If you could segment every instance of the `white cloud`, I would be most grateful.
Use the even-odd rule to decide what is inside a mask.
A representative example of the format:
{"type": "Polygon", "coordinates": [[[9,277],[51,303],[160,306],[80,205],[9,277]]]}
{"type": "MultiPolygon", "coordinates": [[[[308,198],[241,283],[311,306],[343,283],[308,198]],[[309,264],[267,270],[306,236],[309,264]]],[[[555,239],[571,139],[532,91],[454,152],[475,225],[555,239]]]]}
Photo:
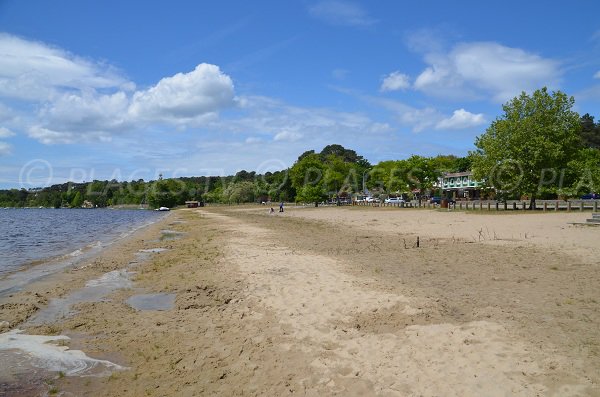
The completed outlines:
{"type": "Polygon", "coordinates": [[[394,71],[387,76],[383,78],[382,85],[381,83],[380,91],[393,91],[402,90],[406,89],[410,87],[410,80],[409,76],[398,71],[394,71]]]}
{"type": "Polygon", "coordinates": [[[357,4],[345,1],[333,0],[327,0],[325,1],[321,1],[315,5],[309,8],[309,13],[313,16],[333,25],[360,27],[370,26],[376,23],[377,21],[369,16],[367,12],[362,7],[357,4]]]}
{"type": "Polygon", "coordinates": [[[121,91],[110,95],[99,95],[95,93],[73,94],[64,94],[51,103],[46,104],[38,113],[36,122],[29,129],[27,135],[45,144],[85,142],[94,141],[110,141],[113,134],[119,134],[130,128],[134,127],[133,121],[128,119],[127,111],[129,102],[127,95],[121,91]]]}
{"type": "Polygon", "coordinates": [[[483,114],[474,114],[467,111],[461,108],[462,109],[455,110],[450,118],[446,118],[439,121],[436,125],[435,129],[463,129],[472,127],[477,126],[482,124],[486,121],[483,114]]]}
{"type": "Polygon", "coordinates": [[[436,124],[440,117],[439,113],[436,109],[429,107],[419,109],[411,109],[403,112],[398,115],[399,119],[402,124],[407,124],[412,126],[412,131],[417,133],[432,127],[436,124]]]}
{"type": "Polygon", "coordinates": [[[262,139],[258,137],[249,137],[245,139],[245,143],[248,144],[258,144],[263,142],[263,139],[262,139]]]}
{"type": "Polygon", "coordinates": [[[151,121],[178,126],[196,125],[216,119],[220,107],[232,106],[233,101],[233,85],[230,78],[220,72],[218,66],[201,64],[192,72],[162,79],[158,84],[146,90],[135,92],[131,97],[121,90],[111,94],[102,95],[92,90],[72,93],[63,93],[43,106],[28,131],[29,136],[45,144],[98,141],[110,141],[113,136],[141,129],[151,121]]]}
{"type": "Polygon", "coordinates": [[[525,51],[521,49],[508,47],[492,42],[459,43],[448,53],[436,52],[426,54],[425,61],[429,64],[416,79],[414,85],[415,89],[422,91],[430,95],[457,98],[479,98],[489,96],[496,102],[503,102],[517,95],[522,91],[530,91],[545,86],[557,86],[562,73],[558,62],[525,51]]]}
{"type": "Polygon", "coordinates": [[[295,142],[303,138],[303,135],[300,133],[286,130],[278,133],[275,135],[273,140],[277,142],[280,141],[291,142],[295,142]]]}
{"type": "Polygon", "coordinates": [[[9,144],[5,142],[0,141],[0,156],[5,156],[10,155],[12,150],[12,146],[9,144]]]}
{"type": "Polygon", "coordinates": [[[139,131],[152,123],[184,129],[191,126],[196,126],[216,120],[221,109],[234,105],[234,87],[231,78],[222,72],[218,66],[202,63],[189,73],[180,73],[161,79],[157,84],[146,89],[135,91],[135,84],[121,76],[109,65],[84,59],[44,43],[27,40],[7,34],[0,34],[0,97],[7,98],[4,102],[12,105],[12,109],[0,104],[0,119],[6,127],[18,122],[20,128],[27,132],[29,136],[45,144],[99,141],[109,141],[115,135],[139,131]],[[23,112],[28,107],[38,108],[37,112],[23,112]]]}
{"type": "Polygon", "coordinates": [[[114,68],[100,63],[95,63],[73,55],[61,49],[52,47],[40,42],[29,41],[3,32],[0,36],[0,96],[28,100],[49,100],[56,94],[67,89],[95,89],[116,88],[131,89],[132,83],[117,73],[114,68]]]}
{"type": "Polygon", "coordinates": [[[0,138],[7,138],[15,135],[15,133],[8,129],[4,127],[0,127],[0,138]]]}
{"type": "Polygon", "coordinates": [[[218,66],[203,63],[197,66],[194,71],[187,73],[179,73],[173,76],[161,79],[156,85],[144,91],[139,91],[134,94],[129,112],[134,118],[170,122],[177,124],[187,123],[204,119],[208,116],[214,116],[220,109],[234,105],[234,87],[231,78],[220,71],[218,66]]]}

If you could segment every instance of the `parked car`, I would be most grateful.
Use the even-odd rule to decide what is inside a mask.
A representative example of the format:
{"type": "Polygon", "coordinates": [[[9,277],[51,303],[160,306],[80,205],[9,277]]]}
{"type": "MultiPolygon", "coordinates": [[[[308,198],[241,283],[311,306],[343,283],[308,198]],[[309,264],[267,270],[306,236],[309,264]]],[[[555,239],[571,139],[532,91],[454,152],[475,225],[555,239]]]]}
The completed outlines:
{"type": "Polygon", "coordinates": [[[386,199],[385,198],[385,203],[391,204],[396,203],[404,203],[405,201],[405,200],[399,197],[391,197],[386,199]]]}
{"type": "Polygon", "coordinates": [[[379,203],[381,199],[372,197],[368,196],[370,197],[366,197],[365,201],[371,203],[379,203]]]}
{"type": "Polygon", "coordinates": [[[600,194],[594,193],[591,193],[581,196],[581,199],[584,200],[599,200],[600,198],[600,194]]]}

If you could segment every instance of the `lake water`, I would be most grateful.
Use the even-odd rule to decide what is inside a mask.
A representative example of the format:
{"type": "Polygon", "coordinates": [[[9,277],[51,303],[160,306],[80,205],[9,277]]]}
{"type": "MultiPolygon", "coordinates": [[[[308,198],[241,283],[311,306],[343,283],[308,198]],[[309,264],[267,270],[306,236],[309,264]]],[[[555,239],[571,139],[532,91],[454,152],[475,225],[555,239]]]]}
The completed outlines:
{"type": "Polygon", "coordinates": [[[144,210],[76,209],[0,209],[0,279],[9,274],[29,266],[52,260],[76,258],[92,248],[100,248],[119,238],[123,237],[142,226],[149,224],[165,216],[162,212],[144,210]]]}

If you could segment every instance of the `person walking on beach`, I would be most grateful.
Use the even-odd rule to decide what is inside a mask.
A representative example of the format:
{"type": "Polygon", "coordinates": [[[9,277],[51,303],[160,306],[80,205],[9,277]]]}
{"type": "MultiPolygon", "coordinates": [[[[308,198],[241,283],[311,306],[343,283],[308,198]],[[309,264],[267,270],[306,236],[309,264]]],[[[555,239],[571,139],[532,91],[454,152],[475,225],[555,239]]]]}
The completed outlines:
{"type": "Polygon", "coordinates": [[[281,202],[279,208],[279,212],[284,212],[284,204],[285,203],[281,202]]]}

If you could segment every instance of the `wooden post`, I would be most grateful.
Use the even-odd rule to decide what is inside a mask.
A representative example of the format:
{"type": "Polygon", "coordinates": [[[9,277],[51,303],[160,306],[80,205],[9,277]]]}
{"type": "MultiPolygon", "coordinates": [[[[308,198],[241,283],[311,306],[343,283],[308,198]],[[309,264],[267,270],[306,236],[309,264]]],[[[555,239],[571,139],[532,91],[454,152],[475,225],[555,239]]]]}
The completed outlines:
{"type": "Polygon", "coordinates": [[[567,212],[570,212],[571,210],[571,201],[568,201],[567,204],[567,212]]]}
{"type": "Polygon", "coordinates": [[[583,212],[584,210],[584,201],[581,201],[580,204],[580,211],[583,212]]]}
{"type": "Polygon", "coordinates": [[[480,198],[479,205],[479,209],[482,210],[483,208],[483,204],[481,199],[480,198]]]}
{"type": "Polygon", "coordinates": [[[598,210],[598,202],[596,201],[594,201],[593,206],[593,212],[597,212],[598,210]]]}
{"type": "Polygon", "coordinates": [[[558,200],[556,201],[555,202],[555,211],[556,213],[559,209],[559,204],[558,200]]]}
{"type": "Polygon", "coordinates": [[[495,208],[497,212],[499,209],[499,204],[497,200],[495,203],[495,208]]]}
{"type": "Polygon", "coordinates": [[[515,201],[513,201],[513,210],[516,210],[517,209],[517,205],[515,201]]]}
{"type": "Polygon", "coordinates": [[[492,210],[491,209],[491,204],[489,200],[488,199],[487,206],[488,211],[492,210]]]}
{"type": "Polygon", "coordinates": [[[543,209],[544,212],[548,211],[547,210],[547,202],[544,202],[543,209]]]}
{"type": "Polygon", "coordinates": [[[504,208],[505,212],[507,209],[507,205],[508,205],[506,201],[504,203],[504,208]]]}
{"type": "Polygon", "coordinates": [[[522,204],[522,210],[526,210],[526,202],[523,201],[522,204]]]}
{"type": "Polygon", "coordinates": [[[462,202],[460,202],[459,205],[459,209],[462,210],[462,202]]]}

